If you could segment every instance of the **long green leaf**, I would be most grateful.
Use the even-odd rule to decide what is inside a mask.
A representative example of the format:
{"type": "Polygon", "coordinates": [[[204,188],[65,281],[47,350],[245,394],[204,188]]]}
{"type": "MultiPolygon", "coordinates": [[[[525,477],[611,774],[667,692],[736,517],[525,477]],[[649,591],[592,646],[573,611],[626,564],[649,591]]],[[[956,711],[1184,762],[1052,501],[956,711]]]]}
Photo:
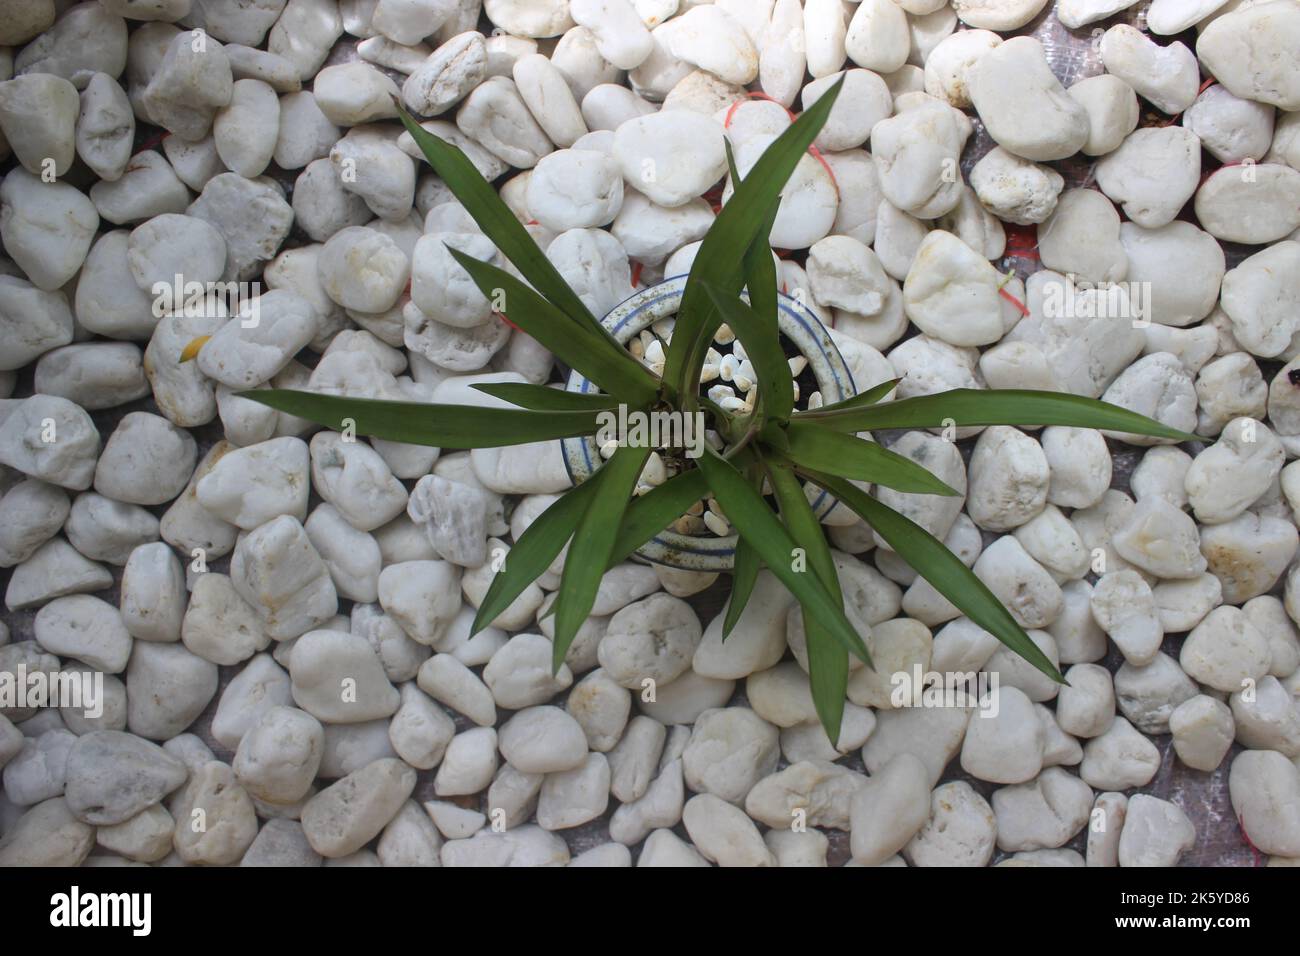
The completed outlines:
{"type": "Polygon", "coordinates": [[[751,542],[761,558],[803,606],[824,624],[834,639],[869,665],[870,657],[867,647],[817,576],[794,570],[791,560],[797,545],[761,496],[748,483],[732,464],[708,449],[698,461],[715,495],[739,533],[751,542]]]}
{"type": "Polygon", "coordinates": [[[560,589],[554,608],[553,670],[558,671],[577,632],[589,615],[615,544],[619,528],[631,494],[650,452],[648,447],[622,446],[600,469],[604,474],[593,498],[588,502],[575,530],[562,575],[560,589]]]}
{"type": "MultiPolygon", "coordinates": [[[[737,623],[752,593],[761,565],[761,560],[751,544],[744,537],[739,537],[735,548],[732,581],[732,591],[727,604],[722,631],[722,640],[725,642],[737,623]]],[[[764,477],[764,471],[757,462],[749,470],[750,484],[761,494],[764,477]]]]}
{"type": "Polygon", "coordinates": [[[736,626],[752,594],[762,563],[757,552],[747,538],[739,536],[735,547],[732,580],[732,590],[727,603],[722,630],[722,639],[724,643],[736,626]]]}
{"type": "Polygon", "coordinates": [[[603,331],[599,323],[563,278],[510,209],[459,148],[442,140],[419,125],[417,121],[399,106],[399,118],[432,167],[501,253],[518,268],[530,285],[574,322],[591,330],[603,331]]]}
{"type": "Polygon", "coordinates": [[[702,282],[719,313],[737,335],[757,373],[760,386],[760,395],[768,417],[783,419],[789,416],[793,404],[791,371],[781,346],[774,317],[770,322],[737,298],[728,298],[724,292],[708,282],[702,282]]]}
{"type": "MultiPolygon", "coordinates": [[[[803,609],[811,691],[815,708],[832,745],[837,744],[842,724],[848,679],[848,655],[844,648],[838,645],[815,615],[803,609]]],[[[768,469],[784,522],[795,541],[805,548],[814,571],[836,601],[842,605],[842,593],[833,559],[822,528],[809,504],[800,481],[789,467],[781,462],[773,462],[768,469]]]]}
{"type": "Polygon", "coordinates": [[[658,383],[648,369],[610,339],[566,320],[558,308],[506,271],[448,246],[448,251],[469,274],[485,297],[492,299],[499,293],[504,295],[513,322],[563,361],[583,374],[602,389],[636,405],[648,404],[658,393],[658,383]]]}
{"type": "Polygon", "coordinates": [[[829,413],[837,412],[877,404],[887,395],[896,388],[901,379],[893,379],[878,384],[865,391],[851,397],[840,402],[813,410],[797,413],[796,418],[814,420],[829,417],[829,413]]]}
{"type": "Polygon", "coordinates": [[[742,265],[744,256],[763,226],[771,203],[776,199],[826,121],[843,85],[842,77],[768,147],[743,181],[734,185],[735,189],[705,237],[691,268],[666,360],[664,377],[679,394],[684,395],[693,370],[698,364],[712,331],[709,327],[712,312],[707,295],[699,285],[699,279],[708,279],[729,295],[738,295],[743,284],[742,265]]]}
{"type": "Polygon", "coordinates": [[[564,494],[532,522],[510,550],[504,567],[494,577],[473,621],[472,635],[489,625],[532,583],[546,570],[572,536],[577,525],[596,489],[604,469],[600,469],[585,482],[564,494]]]}
{"type": "Polygon", "coordinates": [[[520,408],[537,411],[596,411],[617,409],[617,398],[601,393],[586,393],[570,392],[543,385],[512,383],[481,383],[470,386],[476,390],[508,402],[520,408]]]}
{"type": "Polygon", "coordinates": [[[989,588],[943,544],[914,522],[873,498],[845,480],[804,469],[807,475],[862,517],[907,562],[970,620],[993,635],[1056,682],[1064,684],[1065,680],[1058,670],[1030,638],[989,588]]]}
{"type": "Polygon", "coordinates": [[[792,421],[787,429],[790,457],[802,465],[840,477],[873,482],[904,492],[955,497],[961,494],[918,464],[873,442],[811,423],[792,421]]]}
{"type": "Polygon", "coordinates": [[[997,390],[955,389],[948,391],[905,399],[881,405],[806,416],[841,431],[857,431],[896,428],[1003,425],[1066,426],[1118,431],[1184,441],[1202,441],[1200,437],[1171,428],[1140,414],[1098,400],[1061,393],[1036,390],[1001,389],[997,390]]]}
{"type": "Polygon", "coordinates": [[[592,434],[598,428],[598,413],[594,411],[541,412],[450,404],[435,404],[343,397],[307,391],[279,389],[258,389],[240,392],[236,395],[337,430],[346,430],[350,419],[354,433],[402,443],[458,449],[497,447],[592,434]]]}
{"type": "Polygon", "coordinates": [[[724,136],[723,140],[724,150],[728,171],[733,183],[737,185],[740,183],[742,178],[739,172],[735,159],[733,146],[728,138],[724,136]]]}
{"type": "Polygon", "coordinates": [[[687,511],[690,506],[708,493],[707,480],[698,468],[681,473],[632,501],[623,517],[608,566],[620,563],[632,555],[635,551],[687,511]]]}
{"type": "Polygon", "coordinates": [[[793,378],[781,347],[778,323],[778,292],[777,275],[769,238],[779,210],[780,198],[772,201],[764,224],[746,252],[742,266],[745,285],[749,293],[750,307],[757,319],[758,344],[761,351],[770,355],[774,352],[783,368],[770,368],[771,376],[765,376],[751,348],[751,342],[742,340],[763,384],[758,397],[766,416],[783,420],[788,418],[793,408],[793,378]]]}

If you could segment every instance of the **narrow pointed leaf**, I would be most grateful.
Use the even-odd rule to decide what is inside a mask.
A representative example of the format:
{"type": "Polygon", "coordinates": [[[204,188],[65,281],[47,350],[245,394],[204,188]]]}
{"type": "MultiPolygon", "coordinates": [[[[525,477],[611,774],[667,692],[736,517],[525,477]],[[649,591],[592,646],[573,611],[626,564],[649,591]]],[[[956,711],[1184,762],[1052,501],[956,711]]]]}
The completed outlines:
{"type": "Polygon", "coordinates": [[[781,419],[787,418],[793,405],[792,374],[781,346],[774,315],[770,321],[764,319],[753,309],[737,298],[729,298],[722,290],[705,281],[704,286],[721,317],[733,330],[744,346],[745,350],[757,373],[760,386],[760,396],[768,416],[781,419]]]}
{"type": "Polygon", "coordinates": [[[350,419],[357,434],[403,443],[458,449],[497,447],[592,434],[597,429],[598,413],[594,411],[543,412],[446,404],[433,404],[344,397],[297,390],[257,389],[237,393],[237,395],[336,430],[344,431],[350,419]]]}
{"type": "MultiPolygon", "coordinates": [[[[803,609],[811,691],[815,708],[831,743],[837,744],[842,724],[848,677],[848,655],[844,648],[837,644],[817,617],[803,609]]],[[[789,467],[781,462],[773,462],[768,469],[781,511],[781,517],[796,542],[804,547],[814,570],[834,599],[842,605],[842,593],[833,559],[823,531],[804,493],[802,484],[789,467]]]]}
{"type": "Polygon", "coordinates": [[[744,536],[739,536],[735,548],[732,581],[732,590],[728,600],[722,630],[722,641],[726,641],[741,617],[751,595],[762,563],[752,544],[744,536]]]}
{"type": "Polygon", "coordinates": [[[517,268],[531,286],[575,323],[595,332],[602,328],[579,297],[568,285],[514,214],[459,148],[441,139],[423,128],[404,109],[398,108],[401,121],[435,171],[501,253],[517,268]]]}
{"type": "MultiPolygon", "coordinates": [[[[742,279],[749,293],[751,307],[761,318],[775,322],[777,313],[777,284],[776,269],[773,263],[769,237],[780,207],[780,195],[771,202],[763,225],[753,239],[742,260],[742,279]]],[[[742,180],[738,170],[731,141],[724,137],[724,146],[728,169],[732,182],[738,186],[742,180]]]]}
{"type": "Polygon", "coordinates": [[[772,202],[764,225],[746,253],[743,265],[745,287],[749,294],[750,306],[766,327],[770,327],[775,335],[778,307],[778,287],[776,267],[768,238],[779,209],[779,199],[772,202]]]}
{"type": "Polygon", "coordinates": [[[629,498],[650,452],[649,447],[619,447],[600,470],[603,474],[594,496],[587,504],[575,530],[562,575],[559,595],[554,606],[553,670],[558,671],[578,630],[590,614],[602,578],[612,553],[623,516],[628,507],[629,498]]]}
{"type": "Polygon", "coordinates": [[[469,274],[486,298],[493,299],[499,291],[504,294],[513,322],[567,364],[578,370],[603,390],[638,405],[646,404],[656,396],[659,385],[650,372],[621,347],[608,338],[567,321],[559,309],[506,271],[447,246],[451,255],[469,274]]]}
{"type": "MultiPolygon", "coordinates": [[[[742,181],[734,184],[735,190],[708,232],[692,265],[691,278],[711,278],[725,294],[738,295],[743,284],[742,265],[744,255],[764,225],[770,205],[780,194],[790,176],[825,123],[843,84],[842,77],[770,145],[742,181]]],[[[712,315],[709,300],[697,282],[688,280],[666,361],[664,377],[679,394],[685,394],[687,384],[712,330],[707,328],[712,315]]]]}
{"type": "Polygon", "coordinates": [[[729,138],[724,135],[723,142],[725,155],[729,174],[734,184],[739,184],[741,179],[735,159],[734,150],[729,138]]]}
{"type": "Polygon", "coordinates": [[[814,420],[829,416],[833,413],[877,404],[886,396],[896,388],[901,379],[893,379],[878,384],[863,392],[835,404],[804,412],[798,413],[796,418],[814,420]]]}
{"type": "Polygon", "coordinates": [[[708,484],[700,469],[693,469],[677,475],[645,494],[634,499],[625,512],[608,566],[620,563],[678,518],[695,502],[708,494],[708,484]]]}
{"type": "MultiPolygon", "coordinates": [[[[737,623],[752,593],[761,566],[761,562],[757,553],[745,538],[739,537],[735,548],[732,581],[732,590],[726,609],[722,631],[722,640],[725,642],[737,623]]],[[[764,475],[762,468],[756,465],[750,467],[750,484],[761,494],[764,475]]]]}
{"type": "Polygon", "coordinates": [[[785,369],[770,368],[771,377],[764,375],[749,341],[742,341],[763,383],[758,396],[766,417],[788,418],[793,408],[793,378],[781,346],[778,322],[778,291],[777,274],[769,239],[779,208],[779,197],[771,203],[766,221],[746,253],[743,265],[744,281],[749,294],[749,306],[757,318],[758,345],[770,364],[773,353],[785,369]]]}
{"type": "Polygon", "coordinates": [[[570,392],[543,385],[512,383],[481,383],[470,386],[474,389],[522,408],[537,411],[599,411],[617,408],[618,400],[608,394],[570,392]]]}
{"type": "Polygon", "coordinates": [[[918,464],[876,443],[814,424],[793,421],[787,429],[790,457],[802,465],[840,477],[873,482],[902,492],[940,495],[954,497],[961,494],[918,464]]]}
{"type": "Polygon", "coordinates": [[[847,690],[849,663],[847,651],[837,643],[818,619],[805,607],[801,607],[805,629],[810,688],[814,706],[827,737],[833,746],[837,746],[842,726],[847,690]]]}
{"type": "Polygon", "coordinates": [[[698,460],[714,494],[739,533],[751,542],[763,561],[801,603],[823,622],[834,639],[866,663],[870,663],[869,653],[863,641],[825,587],[814,574],[794,570],[791,562],[796,544],[765,501],[733,466],[710,449],[698,460]]]}
{"type": "Polygon", "coordinates": [[[948,391],[819,416],[820,422],[842,432],[896,428],[941,427],[949,423],[959,426],[1005,425],[1066,426],[1111,430],[1183,441],[1203,441],[1200,437],[1171,428],[1145,416],[1098,400],[1062,393],[1034,390],[1004,389],[995,390],[956,389],[948,391]]]}
{"type": "Polygon", "coordinates": [[[602,471],[597,471],[589,480],[564,494],[534,520],[510,550],[504,566],[494,577],[480,605],[473,624],[472,635],[489,625],[532,583],[544,572],[570,539],[595,490],[602,471]]]}
{"type": "Polygon", "coordinates": [[[999,600],[982,581],[939,541],[914,522],[878,501],[846,481],[829,475],[806,471],[807,475],[862,517],[907,562],[970,620],[993,635],[1057,683],[1066,683],[1059,671],[1033,642],[999,600]]]}
{"type": "Polygon", "coordinates": [[[781,518],[798,545],[804,548],[813,569],[833,597],[842,600],[841,589],[831,553],[821,526],[807,499],[802,484],[788,464],[781,461],[771,461],[768,470],[780,510],[781,518]]]}

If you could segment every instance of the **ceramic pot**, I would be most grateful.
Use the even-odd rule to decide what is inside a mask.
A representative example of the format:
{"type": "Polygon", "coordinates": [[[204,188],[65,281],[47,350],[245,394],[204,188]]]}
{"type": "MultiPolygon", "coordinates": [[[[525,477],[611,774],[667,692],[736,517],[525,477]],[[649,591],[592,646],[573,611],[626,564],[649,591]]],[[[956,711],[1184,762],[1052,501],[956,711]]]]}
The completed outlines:
{"type": "MultiPolygon", "coordinates": [[[[795,299],[781,293],[778,298],[778,326],[781,333],[806,359],[827,406],[857,394],[851,373],[825,327],[810,310],[795,299]]],[[[689,535],[665,529],[640,548],[636,554],[648,561],[679,569],[710,572],[732,569],[737,536],[689,535]]],[[[613,308],[601,321],[617,342],[625,345],[637,334],[659,320],[675,315],[682,301],[687,276],[670,278],[636,293],[613,308]]],[[[603,462],[594,435],[562,440],[564,462],[575,485],[587,479],[603,462]]],[[[601,390],[577,371],[571,371],[565,390],[580,393],[595,393],[601,390]]],[[[836,506],[833,497],[818,488],[810,501],[819,519],[836,506]]]]}

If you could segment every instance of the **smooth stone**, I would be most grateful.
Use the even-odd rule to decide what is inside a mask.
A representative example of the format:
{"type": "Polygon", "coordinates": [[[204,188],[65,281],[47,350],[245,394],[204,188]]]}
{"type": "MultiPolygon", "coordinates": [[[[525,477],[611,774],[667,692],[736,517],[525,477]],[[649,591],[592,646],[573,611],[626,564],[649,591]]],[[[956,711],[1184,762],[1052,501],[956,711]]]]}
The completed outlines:
{"type": "Polygon", "coordinates": [[[522,772],[547,774],[572,770],[582,764],[587,757],[586,737],[581,724],[565,711],[553,706],[539,706],[522,709],[501,727],[499,742],[502,755],[513,767],[522,772]]]}
{"type": "Polygon", "coordinates": [[[255,838],[258,827],[256,812],[250,796],[236,781],[234,773],[228,765],[217,761],[210,761],[192,773],[173,811],[176,822],[174,845],[179,858],[188,864],[214,865],[221,866],[233,864],[242,857],[255,838]]]}
{"type": "Polygon", "coordinates": [[[309,842],[318,853],[328,858],[343,857],[358,850],[380,833],[401,808],[413,790],[417,779],[414,770],[395,759],[385,758],[374,762],[350,774],[316,794],[302,808],[302,826],[309,842]]]}
{"type": "Polygon", "coordinates": [[[1300,768],[1279,752],[1249,750],[1238,754],[1233,760],[1229,775],[1229,788],[1233,810],[1252,845],[1262,852],[1285,857],[1300,857],[1300,768]]]}
{"type": "Polygon", "coordinates": [[[295,643],[289,667],[294,699],[298,705],[325,723],[352,724],[391,716],[399,707],[400,695],[388,680],[378,659],[367,641],[358,635],[329,630],[312,630],[301,636],[295,643]]]}
{"type": "Polygon", "coordinates": [[[132,639],[114,605],[88,595],[71,595],[57,598],[40,609],[33,623],[33,632],[37,642],[46,650],[62,657],[71,657],[107,674],[116,674],[124,670],[131,652],[132,639]]]}
{"type": "Polygon", "coordinates": [[[779,754],[779,735],[777,729],[746,708],[733,707],[704,712],[697,720],[682,756],[686,782],[694,791],[710,793],[740,806],[748,793],[758,781],[775,770],[779,754]]]}
{"type": "Polygon", "coordinates": [[[1260,4],[1242,8],[1217,18],[1200,33],[1195,50],[1207,70],[1236,96],[1276,106],[1285,111],[1300,110],[1300,88],[1294,72],[1287,65],[1287,50],[1294,50],[1300,31],[1300,11],[1289,4],[1260,4]]]}
{"type": "Polygon", "coordinates": [[[434,781],[434,791],[440,796],[462,796],[479,792],[488,786],[498,766],[496,755],[498,736],[494,729],[478,727],[457,734],[448,745],[434,781]]]}
{"type": "Polygon", "coordinates": [[[325,735],[318,720],[304,711],[285,706],[275,706],[265,711],[252,725],[239,742],[232,765],[238,779],[252,797],[278,804],[293,804],[307,796],[321,763],[325,735]]]}
{"type": "Polygon", "coordinates": [[[1165,113],[1175,115],[1190,107],[1197,97],[1200,78],[1196,55],[1181,42],[1161,46],[1129,24],[1118,24],[1105,31],[1101,39],[1099,52],[1107,71],[1128,83],[1135,91],[1165,113]]]}
{"type": "Polygon", "coordinates": [[[1088,115],[1080,103],[1069,96],[1048,67],[1041,44],[1031,37],[1017,37],[1000,44],[975,62],[968,75],[971,100],[993,139],[1012,153],[1033,161],[1047,161],[1065,158],[1080,150],[1087,140],[1089,132],[1088,115]]]}
{"type": "Polygon", "coordinates": [[[997,842],[1000,849],[1011,851],[1028,851],[1060,848],[1087,824],[1093,802],[1093,790],[1083,781],[1058,767],[1052,767],[1043,771],[1033,782],[1006,787],[994,791],[991,802],[998,824],[997,842]]]}
{"type": "Polygon", "coordinates": [[[0,865],[8,867],[53,866],[67,867],[80,865],[94,847],[95,829],[74,817],[64,797],[55,797],[31,808],[14,822],[0,841],[0,865]]]}
{"type": "Polygon", "coordinates": [[[1192,132],[1176,126],[1138,130],[1129,135],[1119,147],[1098,161],[1095,179],[1101,189],[1112,201],[1121,204],[1127,217],[1139,226],[1155,229],[1170,224],[1199,187],[1201,170],[1199,138],[1192,132]]]}
{"type": "Polygon", "coordinates": [[[880,864],[903,848],[925,826],[930,814],[928,771],[922,759],[910,754],[900,754],[878,769],[853,796],[850,812],[850,830],[852,857],[856,863],[869,866],[880,864]]]}
{"type": "Polygon", "coordinates": [[[1135,794],[1128,801],[1125,819],[1118,846],[1118,861],[1120,866],[1135,867],[1174,866],[1181,855],[1195,844],[1196,829],[1188,817],[1176,804],[1145,794],[1135,794]]]}
{"type": "Polygon", "coordinates": [[[1144,786],[1153,779],[1160,766],[1160,754],[1155,745],[1123,717],[1117,716],[1104,733],[1090,739],[1084,747],[1083,760],[1079,768],[1082,779],[1095,788],[1102,790],[1118,790],[1144,786]]]}
{"type": "Polygon", "coordinates": [[[901,851],[911,866],[986,866],[992,857],[996,841],[996,818],[988,802],[963,780],[940,785],[931,794],[930,818],[901,851]]]}
{"type": "Polygon", "coordinates": [[[1137,96],[1133,88],[1121,78],[1108,73],[1098,76],[1085,78],[1074,83],[1066,92],[1083,106],[1088,115],[1089,133],[1080,151],[1089,156],[1103,156],[1115,150],[1137,128],[1140,112],[1137,96]]]}
{"type": "Polygon", "coordinates": [[[187,773],[182,763],[156,745],[134,735],[115,731],[96,731],[80,736],[69,755],[66,788],[67,807],[73,815],[87,823],[98,826],[109,826],[125,822],[161,800],[185,782],[187,773]]]}
{"type": "Polygon", "coordinates": [[[127,723],[131,732],[152,740],[168,740],[187,729],[201,714],[215,695],[218,687],[218,669],[216,665],[197,656],[181,645],[136,641],[133,646],[126,670],[127,688],[135,687],[135,693],[129,693],[127,723]]]}
{"type": "Polygon", "coordinates": [[[776,862],[753,823],[742,811],[716,796],[707,793],[697,795],[687,802],[683,810],[683,822],[689,835],[704,857],[722,866],[772,866],[776,862]]]}

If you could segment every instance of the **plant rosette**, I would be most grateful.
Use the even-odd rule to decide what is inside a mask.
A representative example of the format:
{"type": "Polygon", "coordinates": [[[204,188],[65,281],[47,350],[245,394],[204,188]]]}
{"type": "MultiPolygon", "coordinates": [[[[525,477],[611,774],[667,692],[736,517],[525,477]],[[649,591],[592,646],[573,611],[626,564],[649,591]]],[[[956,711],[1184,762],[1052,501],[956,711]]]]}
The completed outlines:
{"type": "MultiPolygon", "coordinates": [[[[778,295],[777,328],[795,363],[801,356],[822,403],[834,405],[857,394],[852,374],[825,327],[811,310],[790,295],[778,295]]],[[[705,572],[731,571],[734,565],[738,537],[731,529],[720,535],[708,529],[695,508],[642,545],[635,553],[649,561],[680,569],[705,572]]],[[[626,346],[650,336],[666,344],[671,342],[671,326],[662,337],[652,330],[675,317],[683,299],[688,276],[680,274],[639,291],[612,309],[600,322],[620,345],[626,346]]],[[[561,440],[565,465],[575,486],[589,479],[603,463],[612,449],[598,441],[598,434],[561,440]]],[[[653,453],[669,461],[665,469],[656,469],[654,478],[636,488],[642,494],[674,474],[673,457],[681,467],[694,467],[689,449],[665,443],[655,447],[653,453]]],[[[818,519],[824,518],[836,505],[835,499],[824,490],[811,486],[810,505],[818,519]]],[[[599,388],[578,370],[569,372],[565,391],[585,395],[598,394],[599,388]]],[[[687,437],[689,421],[677,420],[680,437],[687,437]]],[[[625,414],[615,431],[626,440],[627,431],[625,414]]]]}
{"type": "Polygon", "coordinates": [[[801,607],[807,642],[810,695],[830,741],[839,739],[851,654],[870,667],[869,630],[850,623],[830,546],[806,487],[808,482],[854,513],[964,615],[1056,682],[1064,677],[985,583],[938,539],[867,491],[872,485],[910,494],[957,496],[958,492],[917,463],[861,435],[881,430],[996,425],[1059,425],[1143,434],[1184,442],[1199,439],[1139,414],[1093,399],[1048,391],[957,389],[883,403],[897,381],[853,384],[848,372],[838,389],[818,380],[819,390],[848,397],[800,409],[783,337],[813,362],[826,329],[797,322],[803,313],[781,298],[769,239],[787,181],[821,129],[843,86],[842,78],[772,142],[742,180],[724,135],[731,191],[697,250],[689,275],[634,295],[602,322],[591,313],[497,193],[463,153],[398,109],[403,123],[423,154],[517,275],[448,246],[447,251],[490,302],[588,384],[479,383],[473,387],[500,401],[491,407],[362,399],[291,390],[259,389],[239,395],[329,427],[392,441],[457,449],[509,446],[560,440],[586,454],[587,479],[558,497],[517,539],[479,604],[472,632],[486,628],[568,548],[555,601],[552,664],[557,671],[594,605],[603,576],[706,500],[718,523],[718,549],[732,548],[732,589],[722,628],[724,639],[736,625],[764,566],[789,590],[801,607]],[[693,463],[649,488],[644,480],[653,442],[614,444],[599,468],[588,441],[622,411],[710,422],[718,438],[698,444],[693,463]],[[721,328],[744,349],[746,387],[711,397],[707,386],[721,328]],[[660,356],[635,353],[632,328],[666,320],[671,313],[673,335],[660,356]]]}

